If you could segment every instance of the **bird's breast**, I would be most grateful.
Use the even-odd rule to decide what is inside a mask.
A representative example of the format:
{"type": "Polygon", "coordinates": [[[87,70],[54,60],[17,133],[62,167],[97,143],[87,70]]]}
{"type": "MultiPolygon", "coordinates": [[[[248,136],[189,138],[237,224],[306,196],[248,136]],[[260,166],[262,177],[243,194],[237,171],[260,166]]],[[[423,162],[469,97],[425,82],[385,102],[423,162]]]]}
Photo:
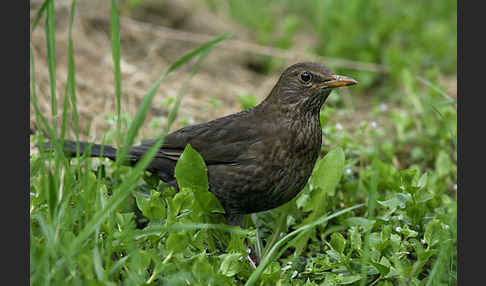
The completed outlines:
{"type": "Polygon", "coordinates": [[[261,182],[254,185],[255,189],[251,192],[254,196],[253,200],[255,207],[264,210],[273,208],[281,205],[289,201],[297,195],[305,185],[311,174],[318,156],[322,140],[322,134],[320,122],[310,121],[305,122],[291,122],[287,124],[283,124],[270,136],[260,142],[257,147],[262,149],[257,153],[262,155],[256,159],[257,163],[252,177],[261,182]],[[256,202],[262,202],[261,205],[256,202]]]}
{"type": "Polygon", "coordinates": [[[258,140],[249,140],[253,142],[248,147],[247,151],[239,155],[237,163],[230,165],[208,165],[208,178],[210,182],[211,191],[219,198],[226,210],[232,213],[250,213],[268,210],[284,204],[294,198],[305,185],[311,174],[321,146],[322,135],[319,122],[309,120],[305,122],[282,121],[277,124],[273,124],[273,128],[264,128],[267,133],[258,135],[258,140]]]}

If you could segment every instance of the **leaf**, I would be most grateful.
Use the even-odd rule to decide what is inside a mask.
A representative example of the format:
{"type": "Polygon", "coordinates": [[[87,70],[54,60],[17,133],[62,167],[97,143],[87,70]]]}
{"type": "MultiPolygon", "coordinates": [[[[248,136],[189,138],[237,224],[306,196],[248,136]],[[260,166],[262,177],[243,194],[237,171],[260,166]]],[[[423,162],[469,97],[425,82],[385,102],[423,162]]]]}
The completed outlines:
{"type": "Polygon", "coordinates": [[[428,174],[426,173],[424,173],[420,178],[417,184],[417,187],[422,188],[424,188],[426,186],[428,179],[428,174]]]}
{"type": "Polygon", "coordinates": [[[429,250],[417,251],[417,258],[424,263],[428,261],[429,258],[436,254],[438,250],[436,249],[427,249],[429,250]]]}
{"type": "Polygon", "coordinates": [[[364,232],[366,232],[370,231],[373,227],[376,221],[360,217],[349,217],[351,218],[347,218],[344,222],[347,226],[360,226],[363,228],[364,232]]]}
{"type": "Polygon", "coordinates": [[[360,275],[349,275],[351,276],[346,276],[340,277],[340,284],[338,285],[344,285],[351,284],[362,279],[362,276],[360,275]]]}
{"type": "Polygon", "coordinates": [[[359,232],[357,227],[355,226],[353,227],[351,227],[348,232],[349,232],[350,241],[351,245],[351,248],[355,250],[360,250],[362,246],[362,242],[361,235],[359,232]]]}
{"type": "Polygon", "coordinates": [[[381,232],[381,241],[384,242],[389,240],[392,232],[392,228],[391,225],[384,225],[381,232]]]}
{"type": "Polygon", "coordinates": [[[410,229],[408,225],[405,225],[402,230],[402,232],[406,239],[407,238],[416,237],[418,234],[418,232],[411,229],[410,229]]]}
{"type": "Polygon", "coordinates": [[[341,254],[343,254],[345,247],[346,242],[344,238],[339,232],[336,232],[331,235],[331,239],[330,244],[333,248],[336,251],[341,254]]]}
{"type": "Polygon", "coordinates": [[[187,211],[191,209],[194,202],[194,197],[192,193],[190,192],[180,192],[175,195],[173,199],[168,201],[168,202],[171,207],[171,211],[174,217],[178,215],[182,212],[187,211]]]}
{"type": "Polygon", "coordinates": [[[142,212],[144,216],[150,219],[163,219],[166,215],[165,206],[164,202],[160,196],[159,192],[152,190],[151,189],[151,193],[150,198],[140,194],[136,194],[136,202],[138,207],[142,212]]]}
{"type": "Polygon", "coordinates": [[[318,162],[315,170],[311,178],[312,185],[320,188],[322,192],[321,194],[326,194],[335,195],[335,189],[339,182],[342,176],[344,168],[344,164],[345,158],[343,150],[340,148],[336,148],[328,153],[323,159],[318,162]]]}
{"type": "Polygon", "coordinates": [[[441,150],[437,156],[437,158],[435,164],[436,173],[438,177],[442,177],[446,176],[451,172],[453,168],[453,164],[452,161],[449,156],[445,151],[441,150]]]}
{"type": "Polygon", "coordinates": [[[441,229],[441,225],[439,220],[435,219],[434,220],[425,226],[425,229],[424,238],[427,244],[431,247],[438,243],[440,239],[441,229]]]}
{"type": "Polygon", "coordinates": [[[182,194],[190,190],[194,197],[193,210],[200,214],[208,214],[214,211],[224,212],[224,211],[220,203],[217,199],[209,190],[207,170],[204,160],[201,155],[188,144],[178,161],[175,170],[175,176],[182,194]]]}
{"type": "Polygon", "coordinates": [[[389,267],[382,264],[371,261],[370,261],[373,266],[377,269],[382,276],[386,276],[389,273],[390,269],[389,267]]]}
{"type": "Polygon", "coordinates": [[[392,198],[389,199],[385,201],[376,201],[381,205],[391,209],[401,208],[405,208],[406,204],[410,199],[411,201],[411,195],[407,193],[404,193],[398,192],[393,194],[392,198]]]}
{"type": "Polygon", "coordinates": [[[208,256],[204,255],[199,255],[201,256],[197,257],[192,267],[192,272],[196,278],[199,282],[198,286],[199,285],[211,285],[210,280],[213,280],[215,275],[213,268],[210,262],[209,261],[208,256]]]}
{"type": "Polygon", "coordinates": [[[182,231],[184,232],[174,233],[170,233],[166,241],[166,246],[167,250],[177,253],[184,251],[186,247],[189,243],[189,238],[186,232],[182,231]]]}
{"type": "Polygon", "coordinates": [[[239,272],[241,267],[241,263],[239,261],[240,257],[241,259],[241,254],[237,253],[231,253],[227,254],[224,254],[220,256],[224,259],[222,261],[219,269],[220,273],[226,276],[231,277],[235,275],[239,272]]]}
{"type": "Polygon", "coordinates": [[[197,189],[205,191],[209,189],[208,184],[207,169],[204,161],[201,155],[188,144],[187,144],[176,165],[175,172],[175,176],[180,189],[188,188],[191,189],[197,189]]]}
{"type": "Polygon", "coordinates": [[[261,276],[262,276],[262,285],[266,285],[273,284],[278,280],[281,274],[281,269],[280,264],[276,261],[274,261],[270,263],[270,264],[264,271],[261,276]]]}
{"type": "MultiPolygon", "coordinates": [[[[314,187],[319,189],[313,193],[311,200],[312,212],[301,224],[301,226],[312,222],[325,213],[326,209],[324,206],[327,193],[333,197],[336,187],[340,181],[344,170],[344,163],[345,159],[343,150],[339,147],[327,153],[325,157],[316,164],[316,167],[311,177],[311,182],[314,187]]],[[[300,235],[300,239],[296,243],[296,253],[299,254],[303,251],[307,244],[309,237],[313,235],[316,229],[314,229],[300,235]]]]}

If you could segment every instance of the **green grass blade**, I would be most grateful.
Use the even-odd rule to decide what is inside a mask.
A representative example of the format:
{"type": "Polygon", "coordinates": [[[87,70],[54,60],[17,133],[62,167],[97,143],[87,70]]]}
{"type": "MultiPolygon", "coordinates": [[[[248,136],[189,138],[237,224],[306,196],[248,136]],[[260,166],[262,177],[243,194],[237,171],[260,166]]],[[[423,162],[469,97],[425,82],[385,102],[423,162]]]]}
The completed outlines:
{"type": "Polygon", "coordinates": [[[177,60],[168,68],[167,73],[170,73],[189,61],[198,55],[205,51],[210,49],[216,44],[231,37],[231,34],[224,34],[218,37],[217,37],[213,40],[206,43],[202,45],[198,48],[187,54],[183,56],[177,60]]]}
{"type": "Polygon", "coordinates": [[[72,117],[73,122],[74,126],[74,131],[76,138],[76,155],[79,156],[79,118],[77,109],[76,90],[75,64],[74,57],[74,48],[72,34],[72,30],[74,19],[75,12],[76,0],[73,0],[71,6],[70,18],[68,34],[68,78],[70,98],[71,103],[72,117]]]}
{"type": "Polygon", "coordinates": [[[111,10],[110,14],[111,26],[112,57],[113,57],[114,71],[115,96],[116,102],[116,113],[117,119],[116,124],[117,142],[117,146],[120,147],[121,143],[121,69],[120,65],[121,51],[119,21],[119,11],[118,6],[116,0],[111,0],[111,10]]]}
{"type": "Polygon", "coordinates": [[[176,99],[174,106],[169,114],[165,131],[166,134],[168,134],[171,126],[175,120],[176,119],[181,102],[189,85],[190,81],[197,72],[199,69],[201,64],[207,56],[209,54],[209,50],[207,50],[202,52],[193,68],[192,69],[190,74],[186,79],[184,82],[182,87],[176,99]]]}
{"type": "MultiPolygon", "coordinates": [[[[50,80],[51,102],[51,111],[53,119],[52,125],[54,130],[55,134],[57,134],[57,109],[56,86],[56,63],[55,40],[55,21],[54,2],[52,1],[48,1],[46,9],[46,17],[45,28],[47,48],[48,66],[50,80]]],[[[55,140],[57,138],[51,138],[51,140],[55,140]]]]}
{"type": "Polygon", "coordinates": [[[53,1],[54,0],[46,0],[42,5],[37,12],[33,22],[31,26],[31,34],[37,26],[40,19],[44,13],[49,3],[53,1]]]}

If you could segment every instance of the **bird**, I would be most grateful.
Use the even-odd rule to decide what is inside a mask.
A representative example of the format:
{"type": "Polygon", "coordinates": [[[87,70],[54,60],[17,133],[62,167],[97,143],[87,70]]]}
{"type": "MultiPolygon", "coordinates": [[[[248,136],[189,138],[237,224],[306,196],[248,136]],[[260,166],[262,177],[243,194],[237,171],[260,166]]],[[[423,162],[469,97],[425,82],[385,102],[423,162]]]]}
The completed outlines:
{"type": "MultiPolygon", "coordinates": [[[[168,134],[146,170],[169,185],[178,186],[174,174],[176,164],[188,143],[202,156],[207,167],[209,190],[220,202],[224,210],[227,223],[234,226],[241,225],[244,215],[273,209],[291,200],[303,189],[311,174],[320,152],[322,141],[322,132],[319,111],[334,88],[354,85],[358,82],[350,77],[337,75],[324,65],[316,62],[300,62],[287,67],[267,96],[255,107],[199,124],[187,126],[168,134]]],[[[105,157],[115,161],[117,150],[112,146],[79,142],[81,155],[90,149],[90,157],[105,157]]],[[[125,160],[133,166],[154,143],[157,139],[149,139],[131,147],[125,160]]],[[[76,154],[76,141],[64,140],[63,151],[72,155],[76,154]]]]}

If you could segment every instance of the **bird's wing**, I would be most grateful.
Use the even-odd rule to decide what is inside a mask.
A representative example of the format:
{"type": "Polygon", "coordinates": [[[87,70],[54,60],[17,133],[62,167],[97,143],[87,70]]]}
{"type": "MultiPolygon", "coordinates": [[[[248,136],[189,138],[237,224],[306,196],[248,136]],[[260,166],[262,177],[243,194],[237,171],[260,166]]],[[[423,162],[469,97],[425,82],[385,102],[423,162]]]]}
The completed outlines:
{"type": "MultiPolygon", "coordinates": [[[[248,147],[256,138],[257,132],[256,128],[252,127],[247,118],[247,113],[245,111],[200,124],[185,127],[167,135],[161,147],[156,155],[156,157],[177,161],[187,144],[199,152],[204,159],[207,165],[218,164],[229,164],[236,163],[242,160],[249,159],[244,156],[247,154],[248,147]]],[[[144,152],[156,141],[152,139],[143,141],[141,145],[132,148],[133,151],[144,152]]]]}

